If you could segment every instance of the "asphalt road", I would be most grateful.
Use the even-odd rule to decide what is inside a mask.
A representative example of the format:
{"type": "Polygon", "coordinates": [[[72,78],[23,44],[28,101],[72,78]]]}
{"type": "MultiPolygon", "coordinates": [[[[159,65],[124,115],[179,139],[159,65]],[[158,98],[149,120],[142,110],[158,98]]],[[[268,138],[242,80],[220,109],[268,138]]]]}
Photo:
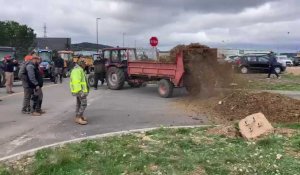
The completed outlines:
{"type": "Polygon", "coordinates": [[[92,90],[88,98],[88,106],[85,114],[89,120],[89,124],[85,126],[81,126],[74,123],[75,99],[69,92],[68,82],[66,80],[63,84],[55,85],[49,82],[45,83],[43,108],[47,113],[40,117],[35,117],[28,115],[21,114],[21,108],[23,96],[21,84],[19,82],[15,83],[14,89],[16,93],[11,95],[7,95],[4,88],[0,88],[0,99],[4,100],[0,102],[0,157],[11,155],[23,151],[45,145],[81,137],[110,132],[144,128],[162,126],[189,125],[208,124],[207,118],[201,116],[191,116],[191,114],[186,114],[172,105],[172,101],[187,95],[183,89],[175,89],[175,98],[165,99],[159,97],[156,91],[156,87],[150,86],[134,89],[128,88],[118,91],[109,90],[104,86],[96,91],[92,90]]]}

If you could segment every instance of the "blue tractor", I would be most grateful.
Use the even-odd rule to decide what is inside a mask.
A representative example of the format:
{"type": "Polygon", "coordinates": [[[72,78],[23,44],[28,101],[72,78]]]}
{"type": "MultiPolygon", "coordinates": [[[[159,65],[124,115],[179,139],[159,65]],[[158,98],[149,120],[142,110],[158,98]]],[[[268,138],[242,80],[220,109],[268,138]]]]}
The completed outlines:
{"type": "Polygon", "coordinates": [[[44,78],[50,78],[51,81],[54,81],[54,72],[53,55],[52,50],[46,49],[38,49],[37,51],[37,55],[41,58],[41,62],[39,66],[40,71],[42,74],[44,78]]]}

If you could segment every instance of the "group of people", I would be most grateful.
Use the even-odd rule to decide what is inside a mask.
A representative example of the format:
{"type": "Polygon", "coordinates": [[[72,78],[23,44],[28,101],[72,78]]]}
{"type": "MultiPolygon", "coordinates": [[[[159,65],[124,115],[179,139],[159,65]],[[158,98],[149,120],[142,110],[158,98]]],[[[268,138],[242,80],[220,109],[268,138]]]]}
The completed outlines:
{"type": "Polygon", "coordinates": [[[43,88],[43,78],[40,71],[39,70],[39,65],[41,61],[41,59],[37,56],[33,54],[32,55],[26,56],[26,61],[24,61],[20,67],[19,73],[18,75],[22,82],[22,84],[24,91],[24,96],[22,109],[22,113],[25,114],[30,114],[34,116],[39,116],[46,112],[41,109],[42,106],[43,96],[42,86],[43,88]]]}
{"type": "MultiPolygon", "coordinates": [[[[39,66],[42,60],[33,52],[24,57],[24,62],[19,66],[20,68],[18,76],[22,82],[22,84],[24,91],[24,96],[22,108],[21,112],[24,114],[30,114],[33,116],[40,116],[46,112],[42,110],[43,94],[43,77],[41,72],[39,66]]],[[[89,93],[90,89],[87,79],[85,71],[86,65],[84,59],[79,59],[74,65],[70,75],[70,88],[72,95],[76,97],[76,109],[75,122],[81,125],[87,124],[87,118],[83,115],[85,110],[87,106],[87,97],[89,93]]],[[[5,66],[4,68],[6,76],[7,93],[13,93],[12,88],[14,66],[18,66],[18,62],[13,60],[10,56],[5,56],[5,66]]],[[[98,82],[100,79],[102,86],[105,78],[105,60],[99,56],[94,62],[94,66],[95,82],[94,87],[96,90],[98,86],[98,82]]],[[[55,84],[59,80],[62,84],[62,79],[64,64],[64,60],[59,56],[54,59],[55,75],[55,84]]]]}
{"type": "Polygon", "coordinates": [[[18,61],[12,58],[11,55],[8,55],[4,56],[4,59],[2,67],[1,67],[4,71],[5,75],[5,79],[6,83],[5,81],[6,91],[9,94],[11,94],[15,92],[12,90],[14,78],[14,68],[18,66],[18,61]]]}

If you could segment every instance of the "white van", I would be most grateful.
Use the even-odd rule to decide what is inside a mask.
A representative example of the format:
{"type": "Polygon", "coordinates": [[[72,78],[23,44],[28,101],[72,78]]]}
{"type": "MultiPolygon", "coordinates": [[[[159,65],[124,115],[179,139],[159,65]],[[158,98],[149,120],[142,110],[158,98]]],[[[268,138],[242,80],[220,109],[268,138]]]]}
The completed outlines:
{"type": "Polygon", "coordinates": [[[277,55],[276,58],[277,56],[277,61],[283,65],[284,66],[293,66],[293,64],[292,60],[288,59],[289,58],[285,55],[277,55]]]}

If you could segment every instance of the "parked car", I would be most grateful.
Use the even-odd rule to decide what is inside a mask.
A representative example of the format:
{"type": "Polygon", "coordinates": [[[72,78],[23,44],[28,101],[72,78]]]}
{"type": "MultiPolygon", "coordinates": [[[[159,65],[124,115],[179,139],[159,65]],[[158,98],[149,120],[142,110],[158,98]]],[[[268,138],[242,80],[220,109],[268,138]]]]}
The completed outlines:
{"type": "Polygon", "coordinates": [[[275,56],[277,57],[277,61],[283,65],[286,66],[293,66],[293,63],[291,59],[287,59],[289,58],[285,55],[277,55],[279,56],[275,56]]]}
{"type": "Polygon", "coordinates": [[[234,56],[226,56],[226,58],[224,60],[229,63],[235,62],[239,57],[236,55],[232,55],[234,56]]]}
{"type": "MultiPolygon", "coordinates": [[[[245,74],[250,72],[251,71],[268,72],[269,68],[269,56],[265,55],[248,55],[244,56],[241,56],[235,63],[234,68],[239,72],[245,74]]],[[[280,73],[286,70],[286,66],[284,66],[280,63],[277,63],[275,66],[275,71],[278,73],[280,73]]]]}
{"type": "Polygon", "coordinates": [[[299,66],[300,64],[300,57],[292,57],[293,65],[295,66],[299,66]]]}

